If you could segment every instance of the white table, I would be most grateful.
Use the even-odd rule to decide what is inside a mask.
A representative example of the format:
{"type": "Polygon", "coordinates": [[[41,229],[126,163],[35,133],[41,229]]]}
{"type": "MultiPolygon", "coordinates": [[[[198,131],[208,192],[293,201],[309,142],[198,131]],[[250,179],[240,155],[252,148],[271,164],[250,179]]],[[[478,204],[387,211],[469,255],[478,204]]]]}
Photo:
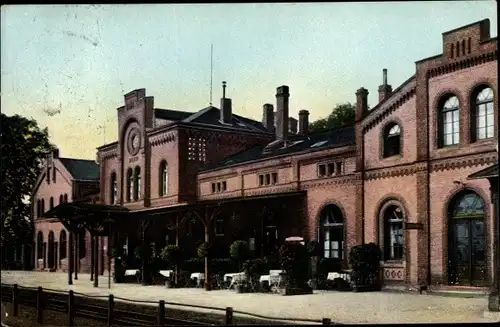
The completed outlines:
{"type": "Polygon", "coordinates": [[[133,276],[138,275],[140,271],[138,270],[140,269],[128,269],[130,270],[125,270],[125,274],[123,275],[128,276],[133,276]]]}
{"type": "Polygon", "coordinates": [[[246,276],[244,272],[239,272],[241,273],[229,273],[224,275],[224,281],[230,281],[230,283],[229,288],[233,287],[236,282],[245,280],[246,276]]]}
{"type": "Polygon", "coordinates": [[[204,280],[204,273],[197,272],[195,273],[191,273],[190,277],[193,281],[195,278],[197,282],[197,286],[201,286],[201,281],[204,280]]]}
{"type": "Polygon", "coordinates": [[[159,273],[163,276],[169,278],[172,274],[173,276],[173,270],[160,270],[159,273]]]}
{"type": "Polygon", "coordinates": [[[282,271],[284,270],[270,270],[269,276],[270,275],[278,275],[284,272],[282,271]]]}
{"type": "Polygon", "coordinates": [[[350,282],[350,274],[346,272],[344,273],[333,272],[329,272],[327,276],[327,280],[333,280],[336,278],[341,278],[347,281],[348,282],[350,282]]]}
{"type": "Polygon", "coordinates": [[[266,282],[266,280],[269,284],[270,280],[270,275],[261,275],[259,279],[259,282],[266,282]]]}

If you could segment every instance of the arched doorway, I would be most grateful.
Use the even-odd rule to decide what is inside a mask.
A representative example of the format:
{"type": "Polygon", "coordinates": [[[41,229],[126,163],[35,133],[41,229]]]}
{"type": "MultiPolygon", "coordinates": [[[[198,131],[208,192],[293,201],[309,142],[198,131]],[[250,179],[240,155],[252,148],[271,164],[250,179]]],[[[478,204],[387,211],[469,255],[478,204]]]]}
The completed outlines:
{"type": "Polygon", "coordinates": [[[322,248],[322,258],[332,259],[340,261],[344,260],[345,256],[344,241],[344,219],[342,212],[338,206],[330,204],[323,209],[320,216],[319,235],[319,242],[322,248]]]}
{"type": "Polygon", "coordinates": [[[485,202],[476,192],[469,191],[459,193],[451,202],[448,212],[449,225],[448,232],[448,239],[449,243],[448,252],[448,283],[454,285],[466,285],[483,286],[487,280],[486,247],[485,208],[485,202]]]}
{"type": "Polygon", "coordinates": [[[55,261],[55,250],[54,235],[53,231],[50,231],[48,237],[48,253],[47,264],[49,269],[52,269],[56,267],[54,267],[55,261]]]}

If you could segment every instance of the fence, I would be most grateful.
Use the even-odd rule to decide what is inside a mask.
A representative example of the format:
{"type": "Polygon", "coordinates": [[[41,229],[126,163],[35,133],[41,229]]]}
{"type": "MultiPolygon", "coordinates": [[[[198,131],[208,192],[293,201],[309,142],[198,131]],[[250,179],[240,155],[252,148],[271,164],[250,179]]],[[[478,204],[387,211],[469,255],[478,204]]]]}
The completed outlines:
{"type": "Polygon", "coordinates": [[[305,319],[279,318],[263,316],[235,310],[230,306],[224,309],[212,307],[174,303],[161,300],[157,302],[131,300],[113,296],[91,296],[75,292],[71,290],[67,293],[55,290],[45,290],[41,287],[35,288],[24,287],[16,285],[1,284],[1,302],[12,302],[11,312],[14,317],[19,316],[19,306],[23,305],[36,308],[36,314],[37,324],[43,325],[45,310],[55,311],[67,315],[67,326],[75,326],[75,317],[91,319],[108,325],[139,326],[150,325],[161,326],[184,325],[215,325],[210,323],[172,318],[166,316],[166,306],[178,306],[224,312],[224,321],[216,325],[233,325],[233,314],[236,313],[260,319],[271,321],[289,321],[309,323],[318,323],[326,325],[332,324],[330,319],[326,318],[321,320],[305,319]],[[128,308],[117,308],[117,303],[129,302],[140,305],[149,304],[149,306],[144,306],[142,312],[128,308]],[[156,303],[156,308],[152,305],[156,303]]]}

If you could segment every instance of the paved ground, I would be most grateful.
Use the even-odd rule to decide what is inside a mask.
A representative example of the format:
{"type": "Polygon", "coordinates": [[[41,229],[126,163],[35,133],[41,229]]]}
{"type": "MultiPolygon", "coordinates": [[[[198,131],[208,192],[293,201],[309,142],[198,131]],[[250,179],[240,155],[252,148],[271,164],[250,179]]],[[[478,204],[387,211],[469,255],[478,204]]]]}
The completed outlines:
{"type": "Polygon", "coordinates": [[[256,293],[238,294],[233,291],[221,290],[207,292],[202,289],[188,288],[170,289],[160,286],[143,286],[135,284],[113,284],[111,290],[108,290],[107,277],[99,277],[100,285],[98,289],[93,287],[88,274],[79,274],[79,279],[71,286],[67,286],[67,274],[59,273],[20,271],[1,271],[2,283],[15,284],[30,287],[42,286],[43,288],[67,291],[71,289],[77,292],[89,295],[105,295],[112,293],[116,297],[138,300],[158,301],[162,299],[169,302],[210,306],[224,308],[230,306],[235,310],[275,317],[303,318],[314,319],[330,318],[334,323],[428,323],[481,322],[494,322],[493,318],[489,319],[482,317],[487,305],[487,298],[460,298],[404,293],[380,292],[359,293],[349,292],[317,291],[313,295],[289,296],[256,293]]]}

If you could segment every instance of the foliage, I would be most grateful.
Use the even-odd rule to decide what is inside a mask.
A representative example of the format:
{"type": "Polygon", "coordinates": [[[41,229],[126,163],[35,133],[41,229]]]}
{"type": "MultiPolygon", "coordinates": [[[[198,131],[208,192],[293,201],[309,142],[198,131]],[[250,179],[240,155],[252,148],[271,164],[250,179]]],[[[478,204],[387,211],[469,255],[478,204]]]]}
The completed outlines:
{"type": "Polygon", "coordinates": [[[210,253],[210,246],[206,241],[199,246],[197,250],[197,254],[199,258],[203,258],[207,257],[210,253]]]}
{"type": "Polygon", "coordinates": [[[321,247],[319,243],[317,241],[311,240],[312,241],[307,241],[306,244],[307,251],[310,257],[319,256],[321,255],[321,247]]]}
{"type": "Polygon", "coordinates": [[[195,258],[191,258],[187,260],[184,262],[183,267],[186,271],[193,272],[200,272],[204,270],[204,263],[203,259],[197,257],[195,258]]]}
{"type": "Polygon", "coordinates": [[[238,261],[242,261],[247,259],[250,255],[250,250],[248,242],[241,240],[237,240],[232,243],[229,250],[231,258],[232,258],[238,261]]]}
{"type": "Polygon", "coordinates": [[[281,247],[279,251],[280,261],[281,268],[286,272],[286,276],[289,283],[293,286],[297,286],[306,285],[308,278],[308,262],[309,258],[306,247],[299,242],[285,242],[281,247]]]}
{"type": "Polygon", "coordinates": [[[243,270],[247,276],[254,277],[254,276],[258,276],[266,274],[266,271],[268,274],[268,264],[265,258],[254,258],[256,259],[252,259],[246,260],[243,264],[243,270]]]}
{"type": "Polygon", "coordinates": [[[169,266],[174,266],[180,264],[183,258],[183,254],[181,249],[179,246],[175,245],[167,245],[161,250],[160,254],[160,258],[169,266]]]}
{"type": "Polygon", "coordinates": [[[42,161],[48,152],[52,151],[55,147],[50,144],[48,137],[48,128],[41,129],[35,120],[26,118],[18,115],[8,116],[1,113],[1,151],[2,155],[1,162],[1,179],[2,183],[1,202],[2,230],[1,235],[2,245],[7,242],[32,240],[33,224],[31,217],[31,204],[27,201],[30,197],[41,170],[42,161]]]}
{"type": "Polygon", "coordinates": [[[248,242],[241,240],[237,240],[232,243],[229,250],[231,258],[238,262],[238,269],[241,271],[242,268],[241,265],[242,262],[250,257],[250,250],[248,242]]]}
{"type": "Polygon", "coordinates": [[[349,258],[349,262],[353,270],[353,271],[369,273],[378,273],[380,269],[381,252],[379,247],[375,243],[371,242],[371,243],[359,245],[352,247],[350,253],[349,258]]]}
{"type": "Polygon", "coordinates": [[[333,110],[328,117],[319,119],[315,121],[310,124],[309,131],[312,133],[324,132],[334,128],[340,128],[354,124],[355,120],[355,114],[356,108],[354,104],[348,102],[341,104],[337,104],[333,110]]]}

